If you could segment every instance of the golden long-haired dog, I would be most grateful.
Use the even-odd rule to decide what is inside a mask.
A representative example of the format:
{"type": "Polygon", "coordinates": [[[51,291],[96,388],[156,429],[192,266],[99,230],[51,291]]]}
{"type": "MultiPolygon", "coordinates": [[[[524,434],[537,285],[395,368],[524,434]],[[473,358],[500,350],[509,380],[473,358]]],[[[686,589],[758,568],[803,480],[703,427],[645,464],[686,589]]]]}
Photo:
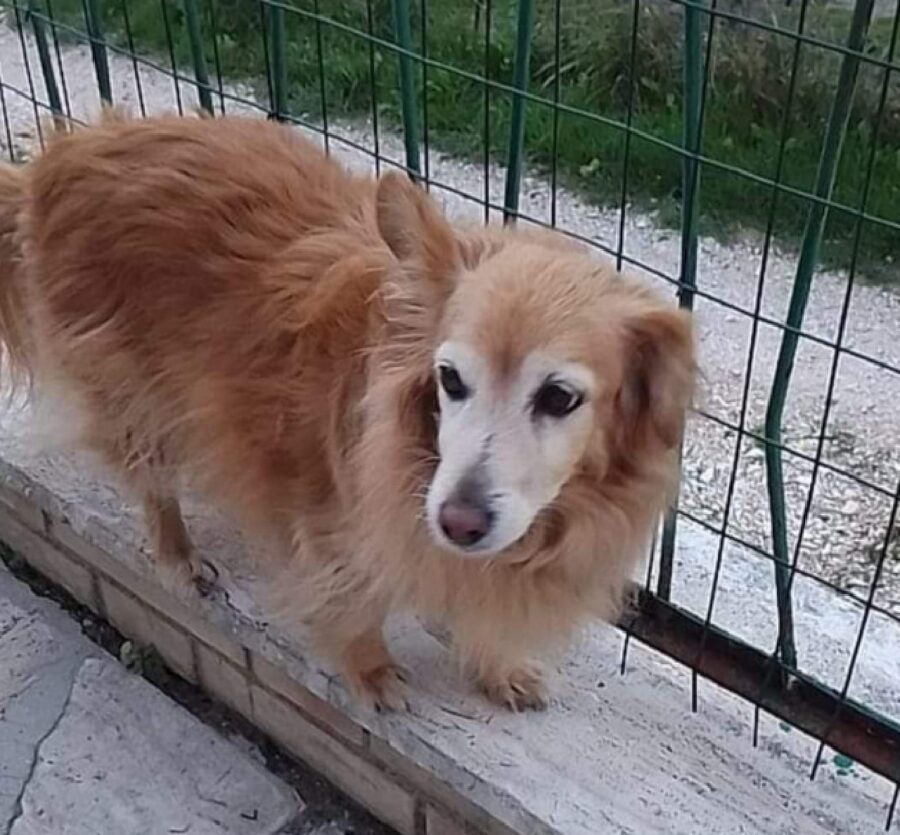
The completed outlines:
{"type": "Polygon", "coordinates": [[[80,410],[80,441],[103,455],[142,502],[158,567],[184,587],[205,580],[180,514],[178,491],[185,483],[237,517],[248,532],[281,543],[292,580],[279,582],[281,593],[356,694],[378,707],[403,705],[403,678],[385,646],[380,626],[388,611],[405,608],[448,625],[461,658],[490,699],[517,709],[543,706],[548,696],[539,661],[590,617],[612,617],[667,498],[694,372],[690,318],[559,236],[506,229],[454,229],[423,191],[398,174],[375,180],[350,174],[288,128],[257,120],[169,118],[132,121],[118,117],[58,138],[26,168],[0,168],[0,327],[12,370],[63,394],[80,410]]]}

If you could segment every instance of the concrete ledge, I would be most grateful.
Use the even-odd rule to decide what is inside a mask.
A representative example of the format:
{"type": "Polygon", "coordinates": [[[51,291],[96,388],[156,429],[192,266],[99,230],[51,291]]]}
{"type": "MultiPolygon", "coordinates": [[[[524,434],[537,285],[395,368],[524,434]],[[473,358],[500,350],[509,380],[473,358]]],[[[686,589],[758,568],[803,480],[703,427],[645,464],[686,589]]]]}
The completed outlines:
{"type": "Polygon", "coordinates": [[[446,835],[477,832],[492,835],[596,835],[607,832],[864,833],[882,825],[890,787],[872,775],[858,774],[853,786],[826,767],[815,784],[808,781],[805,760],[811,743],[763,719],[760,748],[749,745],[749,706],[706,687],[702,714],[690,714],[685,671],[637,646],[630,648],[629,677],[618,676],[622,635],[609,628],[597,629],[577,650],[560,680],[556,701],[546,714],[516,716],[500,713],[475,697],[457,677],[441,643],[414,623],[400,619],[388,635],[399,660],[413,671],[413,699],[409,715],[381,716],[362,711],[351,702],[332,673],[271,628],[253,602],[254,581],[239,540],[219,518],[200,506],[188,506],[188,524],[197,547],[220,568],[225,596],[188,607],[161,589],[143,552],[141,524],[110,485],[97,479],[84,461],[64,456],[46,457],[35,452],[26,437],[27,414],[4,417],[0,443],[0,536],[30,563],[136,641],[154,645],[169,665],[253,722],[287,750],[313,767],[403,835],[446,835]]]}

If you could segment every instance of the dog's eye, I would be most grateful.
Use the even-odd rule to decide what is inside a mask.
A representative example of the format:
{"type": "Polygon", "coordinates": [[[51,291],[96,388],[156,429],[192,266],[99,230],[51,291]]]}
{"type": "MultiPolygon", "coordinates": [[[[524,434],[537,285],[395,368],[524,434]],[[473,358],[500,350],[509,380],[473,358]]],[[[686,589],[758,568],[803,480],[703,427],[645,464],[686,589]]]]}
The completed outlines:
{"type": "Polygon", "coordinates": [[[535,415],[559,418],[566,416],[579,407],[583,401],[583,395],[577,392],[556,383],[545,383],[536,393],[533,407],[535,415]]]}
{"type": "Polygon", "coordinates": [[[456,369],[448,365],[442,365],[439,369],[440,384],[447,396],[452,400],[458,401],[464,399],[468,396],[469,391],[456,369]]]}

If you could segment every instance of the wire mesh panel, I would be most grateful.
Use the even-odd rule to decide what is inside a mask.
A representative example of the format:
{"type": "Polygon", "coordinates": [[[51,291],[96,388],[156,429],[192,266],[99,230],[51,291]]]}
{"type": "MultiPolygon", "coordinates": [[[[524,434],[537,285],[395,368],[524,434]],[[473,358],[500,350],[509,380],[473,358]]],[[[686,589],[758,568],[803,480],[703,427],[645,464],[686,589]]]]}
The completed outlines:
{"type": "MultiPolygon", "coordinates": [[[[662,523],[632,610],[622,621],[625,652],[633,635],[689,665],[697,708],[700,675],[732,689],[762,710],[807,731],[819,741],[809,764],[814,777],[828,750],[864,764],[896,784],[900,777],[900,275],[900,97],[896,59],[900,3],[869,0],[353,0],[0,0],[7,24],[0,35],[0,140],[11,159],[22,159],[41,143],[44,117],[85,121],[107,100],[144,112],[174,109],[269,115],[317,134],[327,149],[359,167],[403,167],[461,215],[555,227],[669,289],[682,305],[695,309],[704,385],[682,446],[683,475],[676,507],[662,523]]],[[[888,827],[898,796],[888,801],[888,827]]]]}

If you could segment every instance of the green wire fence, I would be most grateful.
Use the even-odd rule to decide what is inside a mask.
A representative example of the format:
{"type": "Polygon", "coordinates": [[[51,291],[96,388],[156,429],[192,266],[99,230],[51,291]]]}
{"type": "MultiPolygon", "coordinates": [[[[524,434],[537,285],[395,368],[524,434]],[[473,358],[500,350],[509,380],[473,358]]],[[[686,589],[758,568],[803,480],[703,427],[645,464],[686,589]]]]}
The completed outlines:
{"type": "Polygon", "coordinates": [[[896,661],[885,697],[857,696],[856,680],[873,643],[896,640],[894,657],[900,660],[900,461],[896,394],[900,397],[900,275],[893,261],[900,256],[900,71],[896,59],[900,6],[859,0],[527,0],[198,0],[0,0],[10,28],[0,40],[1,139],[11,159],[28,154],[26,133],[40,143],[43,117],[83,122],[100,101],[126,103],[138,110],[254,111],[321,135],[326,149],[366,155],[376,170],[398,166],[436,192],[481,206],[484,217],[556,227],[667,286],[698,315],[741,323],[741,342],[725,407],[701,401],[685,439],[683,484],[677,507],[664,519],[632,612],[624,617],[623,671],[632,636],[675,657],[691,668],[695,710],[701,676],[742,695],[755,706],[754,745],[762,710],[818,738],[810,772],[814,778],[831,747],[894,783],[886,819],[890,829],[900,785],[900,667],[896,661]],[[832,601],[844,638],[837,661],[823,665],[808,627],[810,599],[832,601]],[[882,403],[886,438],[861,430],[849,453],[838,442],[870,419],[841,409],[849,375],[866,397],[882,403]],[[712,235],[744,261],[738,287],[725,287],[702,243],[712,235]],[[732,617],[742,594],[771,613],[768,629],[747,629],[732,617]],[[819,357],[818,394],[804,407],[805,437],[791,396],[809,387],[810,356],[819,357]],[[643,230],[649,224],[681,245],[656,258],[643,230]],[[882,329],[882,345],[861,337],[859,298],[882,329]],[[848,530],[832,507],[837,484],[852,492],[843,515],[866,517],[848,530]],[[694,495],[698,469],[711,471],[718,497],[705,502],[694,495]],[[466,166],[468,187],[446,175],[448,155],[466,166]],[[751,506],[763,511],[764,523],[748,534],[741,516],[751,506]],[[90,66],[92,96],[74,95],[89,79],[70,75],[90,66]],[[829,320],[808,326],[811,299],[829,320]],[[600,212],[603,220],[594,233],[584,219],[600,212]],[[726,584],[731,620],[722,615],[726,584]],[[847,579],[847,565],[864,578],[847,579]]]}

